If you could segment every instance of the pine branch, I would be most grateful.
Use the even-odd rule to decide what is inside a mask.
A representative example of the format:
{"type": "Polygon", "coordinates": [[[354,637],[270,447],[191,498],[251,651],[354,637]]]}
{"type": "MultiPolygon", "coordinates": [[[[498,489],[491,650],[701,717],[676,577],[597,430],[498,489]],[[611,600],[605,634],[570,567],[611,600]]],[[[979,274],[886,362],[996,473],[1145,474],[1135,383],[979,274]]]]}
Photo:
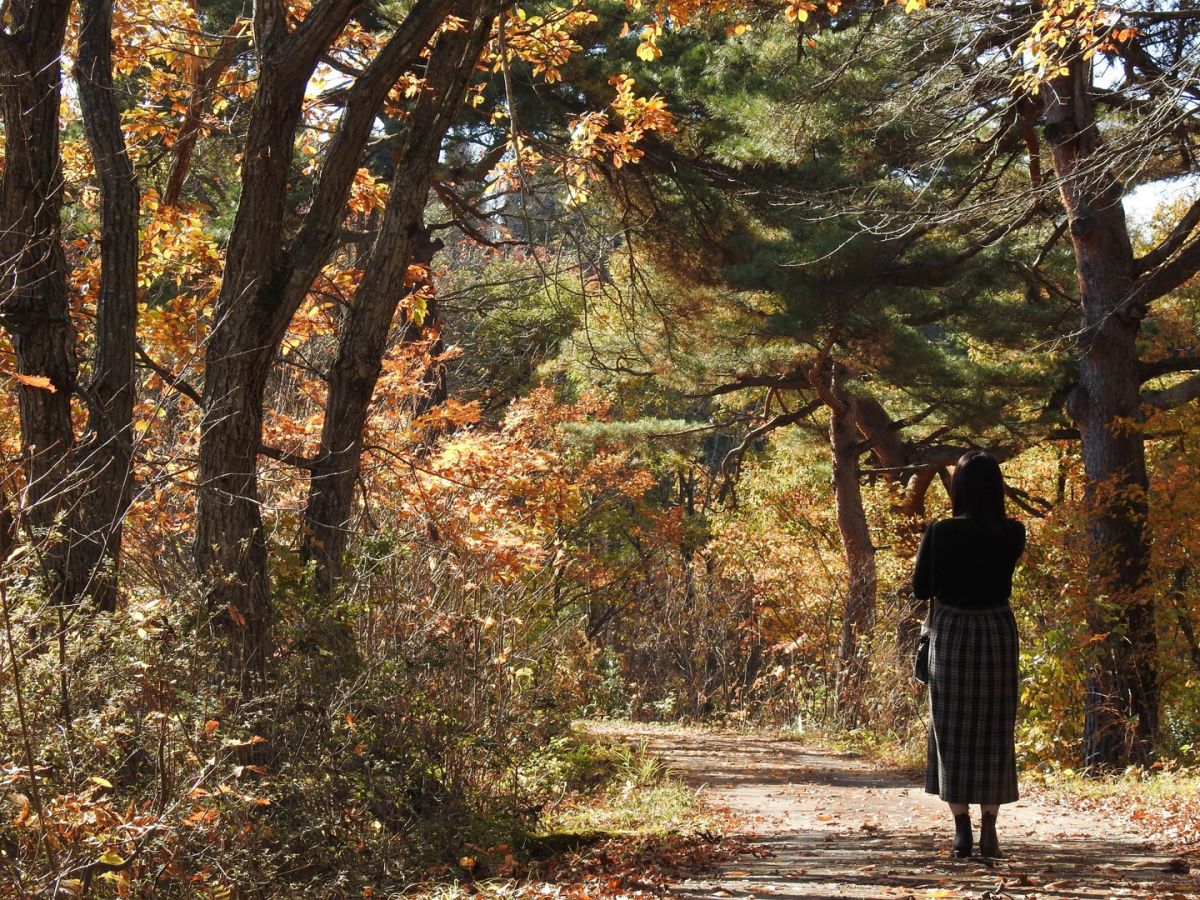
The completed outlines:
{"type": "Polygon", "coordinates": [[[1176,350],[1171,355],[1158,360],[1138,363],[1140,382],[1144,382],[1163,375],[1180,372],[1200,370],[1200,348],[1190,348],[1185,350],[1176,350]]]}
{"type": "Polygon", "coordinates": [[[1200,374],[1196,374],[1175,385],[1165,389],[1143,392],[1141,399],[1143,404],[1157,410],[1169,410],[1190,402],[1200,397],[1200,374]]]}

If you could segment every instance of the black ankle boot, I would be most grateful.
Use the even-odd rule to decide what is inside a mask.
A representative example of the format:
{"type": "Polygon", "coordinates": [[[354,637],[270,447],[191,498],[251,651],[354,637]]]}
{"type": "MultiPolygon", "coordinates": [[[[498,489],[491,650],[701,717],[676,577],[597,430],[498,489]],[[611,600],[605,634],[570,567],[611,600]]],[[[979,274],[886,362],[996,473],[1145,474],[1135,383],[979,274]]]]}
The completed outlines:
{"type": "Polygon", "coordinates": [[[972,853],[973,839],[971,821],[969,813],[954,815],[956,833],[953,848],[954,857],[962,858],[969,858],[972,853]]]}
{"type": "Polygon", "coordinates": [[[997,817],[995,813],[984,813],[982,817],[981,832],[979,846],[981,856],[988,858],[998,858],[1002,856],[999,845],[996,829],[997,817]]]}

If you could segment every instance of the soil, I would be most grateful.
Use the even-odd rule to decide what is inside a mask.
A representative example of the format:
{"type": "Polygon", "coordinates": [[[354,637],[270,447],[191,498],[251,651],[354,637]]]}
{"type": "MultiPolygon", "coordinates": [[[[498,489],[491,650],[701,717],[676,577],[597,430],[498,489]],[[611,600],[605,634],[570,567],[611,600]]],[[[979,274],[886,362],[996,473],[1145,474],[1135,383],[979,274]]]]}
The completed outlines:
{"type": "MultiPolygon", "coordinates": [[[[1000,809],[999,831],[1003,860],[955,859],[949,852],[954,825],[945,803],[924,792],[922,776],[888,769],[860,757],[781,738],[685,728],[624,725],[600,728],[631,742],[643,742],[680,778],[699,789],[707,803],[728,813],[733,831],[754,849],[713,875],[684,879],[671,892],[681,898],[719,897],[810,898],[979,898],[985,900],[1048,898],[1200,898],[1200,879],[1184,857],[1156,848],[1126,826],[1031,795],[1000,809]]],[[[973,806],[972,813],[977,837],[980,811],[973,806]]]]}

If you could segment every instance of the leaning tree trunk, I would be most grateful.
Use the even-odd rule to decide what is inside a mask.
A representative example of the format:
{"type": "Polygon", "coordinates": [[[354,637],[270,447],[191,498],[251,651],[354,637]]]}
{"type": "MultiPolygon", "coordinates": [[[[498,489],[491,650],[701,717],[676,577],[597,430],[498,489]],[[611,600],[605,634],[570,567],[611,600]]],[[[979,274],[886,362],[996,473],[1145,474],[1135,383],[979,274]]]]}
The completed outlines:
{"type": "MultiPolygon", "coordinates": [[[[423,215],[438,160],[442,139],[457,113],[498,8],[495,3],[470,0],[456,5],[452,13],[471,22],[466,30],[443,32],[435,46],[426,75],[426,86],[407,122],[395,176],[378,235],[341,334],[337,358],[331,370],[319,454],[312,467],[311,487],[305,515],[304,559],[316,561],[315,583],[319,593],[330,594],[339,575],[349,533],[348,524],[363,448],[364,431],[396,308],[406,292],[402,287],[410,262],[428,262],[436,248],[423,228],[423,215]]],[[[406,324],[401,340],[410,342],[419,339],[421,328],[411,321],[406,324]]],[[[440,379],[430,386],[437,389],[440,379]]]]}
{"type": "Polygon", "coordinates": [[[21,437],[25,464],[27,520],[39,534],[39,554],[50,597],[58,603],[68,598],[69,538],[54,532],[61,513],[69,509],[71,453],[74,441],[70,401],[76,387],[76,338],[69,312],[67,267],[60,234],[63,187],[59,147],[60,61],[71,0],[22,0],[10,9],[11,32],[0,34],[0,89],[5,139],[3,173],[0,177],[0,255],[4,268],[0,300],[0,321],[12,341],[19,374],[49,379],[47,387],[18,383],[21,437]]]}
{"type": "Polygon", "coordinates": [[[1046,134],[1070,227],[1082,310],[1082,327],[1078,345],[1079,380],[1067,407],[1081,434],[1089,520],[1091,592],[1088,621],[1095,651],[1086,685],[1084,757],[1088,765],[1118,766],[1145,761],[1152,750],[1158,723],[1158,685],[1156,662],[1155,604],[1145,587],[1150,551],[1144,436],[1136,426],[1140,413],[1140,381],[1136,347],[1143,309],[1128,302],[1135,275],[1134,259],[1121,199],[1121,187],[1105,168],[1094,116],[1090,63],[1078,58],[1071,62],[1069,75],[1055,79],[1046,88],[1046,134]]]}
{"type": "Polygon", "coordinates": [[[202,67],[197,59],[193,63],[191,92],[182,123],[171,147],[172,161],[162,197],[163,206],[176,206],[180,203],[186,181],[192,167],[192,161],[203,127],[203,120],[211,108],[221,76],[232,65],[243,45],[241,22],[235,22],[223,38],[214,55],[202,67]]]}
{"type": "Polygon", "coordinates": [[[350,88],[306,214],[286,247],[283,239],[289,172],[305,88],[315,68],[345,24],[359,0],[317,0],[299,25],[290,28],[283,3],[261,3],[254,6],[254,41],[258,64],[258,82],[243,155],[241,196],[232,229],[216,314],[205,356],[204,407],[200,438],[195,561],[205,588],[207,607],[226,639],[230,667],[243,684],[264,677],[271,646],[271,609],[266,547],[257,491],[257,457],[261,449],[265,387],[274,356],[293,316],[335,246],[347,196],[381,104],[400,75],[417,61],[423,48],[445,19],[450,0],[418,0],[392,36],[350,88]]]}
{"type": "MultiPolygon", "coordinates": [[[[914,549],[925,525],[925,502],[928,489],[937,473],[937,466],[922,457],[902,438],[903,430],[908,423],[895,421],[879,401],[869,396],[855,396],[854,408],[857,429],[889,481],[903,485],[903,497],[899,509],[904,529],[914,540],[914,549]]],[[[896,645],[901,658],[912,658],[919,640],[924,606],[908,589],[896,591],[896,645]]]]}
{"type": "Polygon", "coordinates": [[[863,655],[862,640],[870,638],[874,630],[877,598],[877,571],[875,554],[862,497],[860,479],[860,444],[856,412],[856,398],[843,385],[844,369],[834,362],[830,367],[813,372],[813,385],[831,411],[829,430],[837,520],[847,566],[846,594],[839,650],[839,671],[837,685],[837,714],[846,724],[857,724],[862,719],[862,691],[866,682],[867,665],[863,655]]]}
{"type": "Polygon", "coordinates": [[[135,174],[126,150],[112,77],[112,0],[82,0],[78,54],[75,70],[86,132],[101,186],[101,277],[95,329],[95,364],[88,395],[89,411],[87,430],[76,455],[80,481],[71,552],[72,576],[87,578],[87,585],[73,585],[73,596],[88,592],[101,610],[115,610],[121,539],[121,522],[131,498],[131,438],[134,397],[134,349],[137,321],[138,217],[139,198],[135,174]]]}

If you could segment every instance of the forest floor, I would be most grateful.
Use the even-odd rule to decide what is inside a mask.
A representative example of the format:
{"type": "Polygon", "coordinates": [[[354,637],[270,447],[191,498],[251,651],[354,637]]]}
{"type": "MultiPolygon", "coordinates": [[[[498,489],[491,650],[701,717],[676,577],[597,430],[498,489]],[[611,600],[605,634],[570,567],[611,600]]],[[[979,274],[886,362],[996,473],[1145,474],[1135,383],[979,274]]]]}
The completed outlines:
{"type": "MultiPolygon", "coordinates": [[[[707,803],[721,811],[744,850],[713,873],[681,878],[670,890],[677,897],[791,898],[978,898],[982,900],[1137,897],[1200,898],[1200,881],[1194,867],[1199,862],[1155,846],[1128,821],[1060,803],[1041,792],[1002,808],[999,831],[1005,858],[995,861],[955,859],[947,852],[954,827],[944,804],[924,791],[919,777],[886,768],[860,757],[781,738],[678,727],[589,724],[589,730],[645,747],[668,764],[674,775],[700,790],[707,803]]],[[[972,810],[978,835],[978,808],[972,810]]]]}

